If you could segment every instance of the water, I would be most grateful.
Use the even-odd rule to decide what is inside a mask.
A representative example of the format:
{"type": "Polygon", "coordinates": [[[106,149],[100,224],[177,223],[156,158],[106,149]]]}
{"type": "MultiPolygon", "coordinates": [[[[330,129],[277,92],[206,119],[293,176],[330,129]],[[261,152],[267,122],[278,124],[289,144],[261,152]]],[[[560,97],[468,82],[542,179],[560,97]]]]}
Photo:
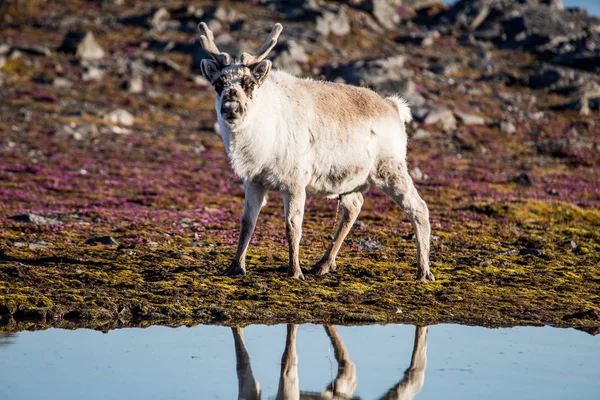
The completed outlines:
{"type": "Polygon", "coordinates": [[[19,333],[11,337],[0,337],[0,399],[226,399],[238,398],[238,378],[248,393],[259,383],[263,399],[274,399],[279,390],[282,356],[288,339],[286,386],[288,398],[297,398],[299,392],[309,399],[308,393],[320,394],[338,377],[338,390],[365,399],[378,399],[387,394],[395,394],[391,398],[410,399],[415,392],[417,399],[599,399],[600,393],[600,338],[570,329],[521,327],[509,329],[491,329],[450,325],[438,325],[427,328],[397,325],[329,328],[315,325],[299,325],[295,342],[298,362],[296,368],[293,358],[294,330],[283,325],[273,326],[249,326],[243,330],[243,342],[237,331],[225,327],[205,326],[173,328],[122,329],[104,333],[83,329],[72,331],[55,329],[19,333]],[[404,397],[387,391],[399,385],[404,397]],[[236,341],[238,346],[239,376],[236,372],[236,341]],[[341,368],[339,378],[336,358],[336,346],[341,368]],[[244,349],[250,362],[244,362],[244,349]],[[405,374],[412,361],[413,370],[405,374]]]}

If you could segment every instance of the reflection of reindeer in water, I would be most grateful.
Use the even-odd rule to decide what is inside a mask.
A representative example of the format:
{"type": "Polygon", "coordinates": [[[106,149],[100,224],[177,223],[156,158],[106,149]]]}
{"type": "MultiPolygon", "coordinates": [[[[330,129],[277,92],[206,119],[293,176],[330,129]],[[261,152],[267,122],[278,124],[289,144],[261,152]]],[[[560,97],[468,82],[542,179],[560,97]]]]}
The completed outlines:
{"type": "Polygon", "coordinates": [[[13,333],[1,332],[0,333],[0,347],[8,345],[12,343],[12,339],[15,335],[13,333]]]}
{"type": "MultiPolygon", "coordinates": [[[[310,400],[325,399],[353,399],[353,393],[358,383],[355,364],[350,360],[348,352],[334,326],[325,326],[325,330],[331,341],[338,366],[338,372],[336,377],[328,386],[326,390],[319,394],[313,393],[300,393],[298,374],[298,359],[296,351],[296,339],[297,325],[288,323],[285,349],[282,358],[279,386],[276,399],[281,400],[304,399],[310,400]]],[[[424,382],[424,376],[426,365],[426,355],[427,327],[417,327],[410,367],[405,372],[402,380],[383,395],[380,399],[389,400],[411,400],[420,390],[424,382]]],[[[255,381],[252,371],[249,356],[246,349],[241,328],[232,328],[235,345],[237,372],[239,387],[238,399],[253,400],[261,398],[260,385],[255,381]]]]}

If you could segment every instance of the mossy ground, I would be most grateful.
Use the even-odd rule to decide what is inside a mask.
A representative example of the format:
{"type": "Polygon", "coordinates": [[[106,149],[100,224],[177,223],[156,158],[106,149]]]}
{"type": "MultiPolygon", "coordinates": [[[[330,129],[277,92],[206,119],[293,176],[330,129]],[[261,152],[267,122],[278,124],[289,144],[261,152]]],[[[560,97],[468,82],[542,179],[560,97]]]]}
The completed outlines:
{"type": "MultiPolygon", "coordinates": [[[[79,82],[82,68],[68,56],[55,53],[49,58],[25,55],[8,61],[2,70],[7,80],[0,104],[0,304],[4,330],[62,326],[110,327],[158,323],[170,325],[217,322],[230,324],[292,322],[339,323],[432,323],[449,322],[495,326],[542,324],[598,329],[600,321],[562,318],[578,311],[600,309],[600,205],[598,116],[584,117],[571,112],[553,112],[549,107],[566,99],[536,91],[537,105],[528,100],[528,88],[485,82],[476,69],[464,68],[455,79],[484,95],[477,95],[424,74],[422,66],[432,59],[471,58],[475,52],[448,38],[428,49],[403,45],[401,51],[411,56],[407,67],[420,87],[436,95],[439,103],[486,116],[487,126],[459,126],[454,134],[415,124],[408,131],[424,128],[434,133],[429,139],[409,141],[409,167],[418,166],[430,179],[416,181],[420,192],[429,205],[434,238],[431,257],[435,283],[417,283],[412,228],[399,209],[379,192],[370,192],[359,220],[363,223],[351,232],[337,261],[338,270],[325,277],[308,276],[305,282],[285,278],[287,254],[280,196],[274,193],[262,214],[249,252],[247,277],[236,279],[215,276],[227,267],[234,251],[243,200],[241,184],[230,169],[221,141],[206,129],[214,123],[212,92],[173,72],[159,72],[145,85],[154,95],[132,95],[120,89],[124,76],[108,73],[102,82],[79,82]],[[101,130],[110,125],[95,111],[128,108],[137,118],[130,134],[123,135],[101,130]],[[499,99],[507,95],[519,104],[512,107],[527,112],[544,111],[545,118],[518,120],[515,134],[501,133],[494,121],[515,118],[499,99]],[[57,73],[74,79],[75,87],[67,90],[37,83],[34,79],[40,72],[53,77],[57,73]],[[17,222],[9,217],[23,213],[36,213],[59,221],[51,225],[17,222]],[[77,137],[63,133],[66,123],[77,128],[93,124],[101,131],[77,137]],[[84,245],[88,237],[111,234],[120,246],[84,245]],[[519,256],[509,251],[534,247],[544,254],[519,256]],[[526,172],[532,185],[513,183],[513,177],[526,172]],[[375,242],[379,250],[363,250],[360,242],[375,242]],[[42,241],[52,247],[35,248],[42,241]]],[[[310,199],[307,205],[301,254],[304,267],[309,267],[322,256],[335,225],[336,201],[310,199]]],[[[16,43],[37,40],[54,47],[60,43],[59,35],[46,35],[43,27],[16,21],[0,29],[0,34],[16,43]]],[[[102,29],[96,33],[101,43],[115,55],[134,47],[136,28],[126,28],[115,38],[102,29]]],[[[517,53],[494,51],[498,70],[521,74],[531,57],[517,53]]],[[[383,52],[399,51],[392,40],[381,46],[383,52]]],[[[312,56],[312,66],[331,61],[312,56]]]]}

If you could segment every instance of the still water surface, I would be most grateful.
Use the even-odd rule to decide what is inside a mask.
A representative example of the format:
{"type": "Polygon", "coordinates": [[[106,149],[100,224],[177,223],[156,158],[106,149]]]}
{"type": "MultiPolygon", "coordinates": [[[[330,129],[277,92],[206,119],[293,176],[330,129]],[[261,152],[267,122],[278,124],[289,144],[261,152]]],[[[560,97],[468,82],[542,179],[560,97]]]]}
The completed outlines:
{"type": "Polygon", "coordinates": [[[278,393],[289,398],[316,399],[329,390],[342,398],[381,399],[517,399],[600,399],[600,338],[572,329],[525,327],[503,329],[442,325],[421,328],[405,325],[347,327],[299,326],[257,326],[235,330],[227,327],[205,326],[172,328],[160,327],[115,330],[107,333],[82,329],[73,331],[54,329],[0,336],[0,399],[234,399],[241,395],[250,398],[260,390],[262,399],[274,399],[278,393]]]}

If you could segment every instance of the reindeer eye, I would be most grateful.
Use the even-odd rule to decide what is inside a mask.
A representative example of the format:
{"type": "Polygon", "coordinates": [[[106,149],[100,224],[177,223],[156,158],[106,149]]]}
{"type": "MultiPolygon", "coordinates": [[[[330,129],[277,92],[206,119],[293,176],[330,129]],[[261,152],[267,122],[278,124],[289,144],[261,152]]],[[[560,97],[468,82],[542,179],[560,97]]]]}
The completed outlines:
{"type": "Polygon", "coordinates": [[[214,88],[217,93],[220,94],[224,89],[225,84],[224,83],[222,80],[217,80],[214,84],[214,88]]]}
{"type": "Polygon", "coordinates": [[[256,82],[250,77],[244,77],[244,79],[242,81],[242,85],[244,90],[248,93],[252,92],[255,88],[256,86],[256,82]]]}

